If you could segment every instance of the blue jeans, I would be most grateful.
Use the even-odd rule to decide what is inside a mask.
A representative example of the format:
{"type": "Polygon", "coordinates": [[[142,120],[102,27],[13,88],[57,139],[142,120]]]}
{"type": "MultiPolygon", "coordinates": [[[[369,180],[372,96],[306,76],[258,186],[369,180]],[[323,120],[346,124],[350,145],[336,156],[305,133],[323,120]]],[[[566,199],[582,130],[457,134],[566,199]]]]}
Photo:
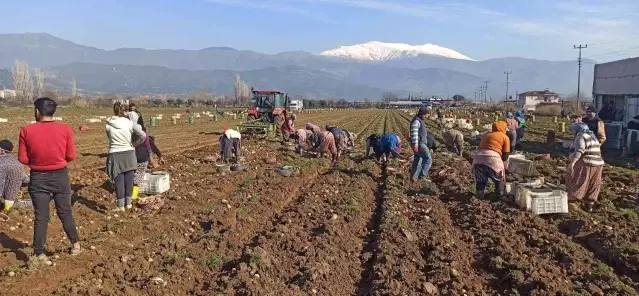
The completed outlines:
{"type": "Polygon", "coordinates": [[[420,146],[418,152],[414,154],[414,158],[411,169],[411,178],[414,180],[420,180],[427,176],[430,169],[432,165],[432,159],[429,152],[428,147],[420,146]]]}

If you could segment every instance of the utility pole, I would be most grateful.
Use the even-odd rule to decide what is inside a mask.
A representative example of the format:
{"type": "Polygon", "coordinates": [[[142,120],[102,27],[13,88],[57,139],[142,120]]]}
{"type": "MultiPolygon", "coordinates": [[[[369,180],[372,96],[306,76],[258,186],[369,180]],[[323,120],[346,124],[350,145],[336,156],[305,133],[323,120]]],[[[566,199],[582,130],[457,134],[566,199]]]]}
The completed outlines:
{"type": "Polygon", "coordinates": [[[582,64],[582,49],[583,49],[587,48],[587,44],[585,45],[578,45],[580,46],[573,45],[574,49],[578,49],[579,50],[578,63],[578,76],[577,95],[577,107],[579,110],[581,106],[580,101],[580,79],[582,64]]]}
{"type": "Polygon", "coordinates": [[[508,101],[509,99],[508,95],[509,91],[509,75],[513,73],[511,71],[507,71],[503,73],[506,75],[506,96],[505,101],[508,101]]]}
{"type": "Polygon", "coordinates": [[[491,82],[487,80],[485,81],[484,82],[484,101],[485,103],[489,102],[487,100],[487,91],[488,83],[491,82]]]}

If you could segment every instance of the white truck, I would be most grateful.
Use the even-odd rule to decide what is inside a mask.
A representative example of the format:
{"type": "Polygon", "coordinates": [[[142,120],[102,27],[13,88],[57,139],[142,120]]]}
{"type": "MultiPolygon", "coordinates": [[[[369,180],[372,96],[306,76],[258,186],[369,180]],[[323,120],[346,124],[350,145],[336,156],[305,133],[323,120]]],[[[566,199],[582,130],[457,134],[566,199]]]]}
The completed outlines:
{"type": "Polygon", "coordinates": [[[293,110],[300,111],[298,110],[303,110],[303,101],[301,100],[291,100],[290,105],[290,109],[293,110]]]}

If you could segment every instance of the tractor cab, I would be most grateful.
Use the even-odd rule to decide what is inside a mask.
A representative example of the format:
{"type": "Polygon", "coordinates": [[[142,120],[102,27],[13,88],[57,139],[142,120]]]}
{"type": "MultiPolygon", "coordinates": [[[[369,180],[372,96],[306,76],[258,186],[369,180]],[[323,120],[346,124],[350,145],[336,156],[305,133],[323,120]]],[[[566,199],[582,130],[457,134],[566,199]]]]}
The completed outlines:
{"type": "Polygon", "coordinates": [[[286,109],[289,104],[289,99],[288,95],[280,91],[258,90],[253,90],[252,106],[248,111],[248,120],[260,119],[268,123],[275,123],[275,117],[282,113],[286,109]]]}

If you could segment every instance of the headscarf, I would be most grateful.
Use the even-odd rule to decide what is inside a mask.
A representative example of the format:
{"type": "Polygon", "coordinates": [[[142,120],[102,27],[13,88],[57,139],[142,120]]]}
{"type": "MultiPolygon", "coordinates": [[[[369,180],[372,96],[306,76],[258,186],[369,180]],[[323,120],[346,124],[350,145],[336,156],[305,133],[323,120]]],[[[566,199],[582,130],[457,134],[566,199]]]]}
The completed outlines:
{"type": "Polygon", "coordinates": [[[524,123],[525,125],[525,120],[521,112],[520,111],[516,111],[515,113],[515,117],[519,123],[521,128],[522,126],[523,128],[524,123]]]}
{"type": "Polygon", "coordinates": [[[507,112],[506,117],[507,118],[513,118],[514,117],[513,113],[509,112],[507,112]]]}
{"type": "Polygon", "coordinates": [[[425,107],[420,107],[416,116],[423,120],[425,115],[428,111],[429,110],[425,107]]]}
{"type": "Polygon", "coordinates": [[[597,137],[594,134],[585,123],[580,122],[578,123],[574,123],[570,126],[569,130],[575,135],[577,135],[581,133],[585,133],[590,135],[595,138],[597,137]]]}
{"type": "Polygon", "coordinates": [[[497,121],[492,124],[492,132],[500,132],[506,134],[507,128],[507,123],[504,121],[497,121]]]}

